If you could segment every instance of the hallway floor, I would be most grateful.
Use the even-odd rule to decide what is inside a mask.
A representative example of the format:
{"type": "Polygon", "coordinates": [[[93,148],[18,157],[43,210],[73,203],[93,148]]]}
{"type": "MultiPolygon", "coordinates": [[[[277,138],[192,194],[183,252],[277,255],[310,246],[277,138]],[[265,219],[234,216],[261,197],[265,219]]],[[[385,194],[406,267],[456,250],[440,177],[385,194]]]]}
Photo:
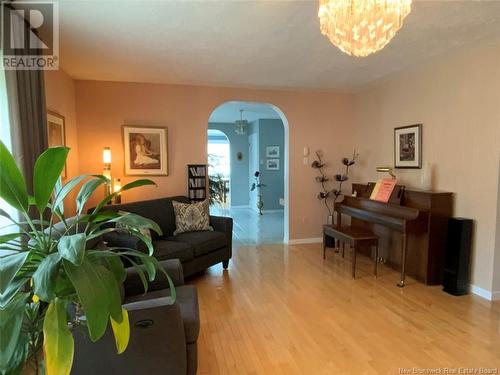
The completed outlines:
{"type": "Polygon", "coordinates": [[[250,208],[230,208],[226,209],[213,206],[209,208],[212,215],[233,217],[233,240],[240,245],[253,245],[262,244],[283,243],[284,231],[284,210],[264,212],[261,216],[254,210],[250,208]]]}

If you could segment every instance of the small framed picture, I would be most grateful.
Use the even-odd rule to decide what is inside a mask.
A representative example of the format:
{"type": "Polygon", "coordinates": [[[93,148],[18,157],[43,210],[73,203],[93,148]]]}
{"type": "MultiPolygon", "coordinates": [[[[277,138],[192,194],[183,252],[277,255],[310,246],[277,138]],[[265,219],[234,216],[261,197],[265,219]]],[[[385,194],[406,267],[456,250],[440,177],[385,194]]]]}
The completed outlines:
{"type": "Polygon", "coordinates": [[[394,129],[394,146],[395,168],[421,168],[422,164],[422,124],[417,124],[415,125],[400,127],[394,129]]]}
{"type": "Polygon", "coordinates": [[[125,169],[125,175],[129,176],[140,175],[165,176],[168,175],[168,150],[167,127],[161,127],[133,126],[123,125],[123,132],[124,151],[125,169]]]}
{"type": "Polygon", "coordinates": [[[273,146],[267,146],[266,149],[266,157],[273,158],[278,158],[280,155],[280,147],[276,145],[271,145],[273,146]]]}
{"type": "MultiPolygon", "coordinates": [[[[47,111],[47,129],[48,145],[49,147],[66,146],[65,131],[65,118],[58,113],[48,110],[47,111]]],[[[64,179],[66,179],[67,175],[66,165],[61,176],[64,179]]]]}
{"type": "Polygon", "coordinates": [[[267,159],[266,168],[268,170],[279,170],[279,159],[267,159]]]}

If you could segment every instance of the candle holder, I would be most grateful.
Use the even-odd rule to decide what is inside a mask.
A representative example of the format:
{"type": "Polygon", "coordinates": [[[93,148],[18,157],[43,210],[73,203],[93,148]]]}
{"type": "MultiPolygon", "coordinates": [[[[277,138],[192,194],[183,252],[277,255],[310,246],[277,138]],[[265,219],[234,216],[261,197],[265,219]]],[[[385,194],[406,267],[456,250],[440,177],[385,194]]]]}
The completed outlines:
{"type": "Polygon", "coordinates": [[[119,178],[115,178],[113,184],[113,192],[116,193],[117,193],[114,197],[114,204],[121,204],[121,190],[122,186],[121,181],[119,178]]]}
{"type": "Polygon", "coordinates": [[[107,196],[111,194],[111,160],[112,160],[110,147],[104,147],[103,150],[103,165],[104,163],[103,171],[103,175],[107,180],[104,185],[104,190],[105,196],[107,196]]]}

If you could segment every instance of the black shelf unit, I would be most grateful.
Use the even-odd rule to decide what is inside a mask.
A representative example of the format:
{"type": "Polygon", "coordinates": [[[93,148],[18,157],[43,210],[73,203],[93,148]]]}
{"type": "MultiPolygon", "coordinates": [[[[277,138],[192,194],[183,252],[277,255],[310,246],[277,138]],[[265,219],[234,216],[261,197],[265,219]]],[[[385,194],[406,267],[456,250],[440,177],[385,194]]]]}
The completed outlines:
{"type": "Polygon", "coordinates": [[[207,199],[208,195],[208,166],[205,164],[187,164],[188,178],[187,186],[188,192],[188,197],[191,202],[198,202],[207,199]]]}

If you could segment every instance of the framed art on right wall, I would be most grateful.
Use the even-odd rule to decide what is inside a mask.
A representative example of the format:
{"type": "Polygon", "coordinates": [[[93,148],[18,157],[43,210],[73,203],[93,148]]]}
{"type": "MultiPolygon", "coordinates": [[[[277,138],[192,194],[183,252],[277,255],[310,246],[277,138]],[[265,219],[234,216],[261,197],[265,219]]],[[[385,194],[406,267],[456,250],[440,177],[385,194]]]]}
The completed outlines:
{"type": "Polygon", "coordinates": [[[394,146],[395,168],[421,168],[422,164],[422,124],[417,124],[413,125],[400,127],[394,129],[394,146]]]}

